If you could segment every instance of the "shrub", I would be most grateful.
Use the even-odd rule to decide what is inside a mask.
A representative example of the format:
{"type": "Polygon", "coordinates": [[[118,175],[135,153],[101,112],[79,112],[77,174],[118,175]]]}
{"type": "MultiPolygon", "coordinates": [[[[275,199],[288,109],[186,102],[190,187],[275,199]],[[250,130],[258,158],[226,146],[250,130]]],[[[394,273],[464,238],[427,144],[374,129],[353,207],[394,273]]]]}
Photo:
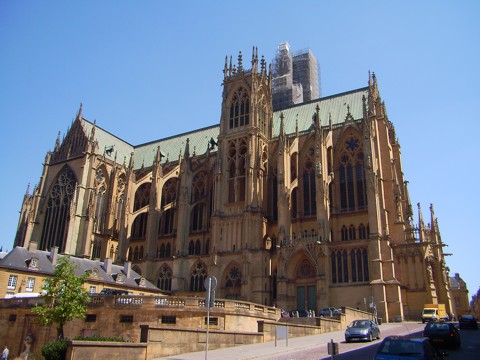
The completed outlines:
{"type": "Polygon", "coordinates": [[[67,348],[67,339],[60,339],[53,342],[43,345],[41,349],[41,352],[45,360],[65,360],[66,356],[67,348]]]}

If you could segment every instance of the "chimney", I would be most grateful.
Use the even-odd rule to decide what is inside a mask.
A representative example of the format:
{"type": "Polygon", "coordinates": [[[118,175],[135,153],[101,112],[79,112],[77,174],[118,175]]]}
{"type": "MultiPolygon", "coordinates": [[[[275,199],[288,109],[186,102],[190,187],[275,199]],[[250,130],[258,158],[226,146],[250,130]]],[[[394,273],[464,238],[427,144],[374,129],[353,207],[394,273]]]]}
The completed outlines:
{"type": "Polygon", "coordinates": [[[37,251],[38,247],[38,243],[34,241],[31,241],[28,246],[28,250],[29,252],[33,252],[37,251]]]}
{"type": "Polygon", "coordinates": [[[54,267],[57,263],[58,253],[58,248],[59,247],[55,246],[51,248],[50,259],[51,262],[54,267]]]}
{"type": "Polygon", "coordinates": [[[112,260],[109,258],[105,258],[104,261],[104,269],[106,273],[110,275],[112,272],[112,260]]]}
{"type": "Polygon", "coordinates": [[[127,279],[131,277],[131,263],[130,261],[126,261],[124,264],[124,272],[127,279]]]}

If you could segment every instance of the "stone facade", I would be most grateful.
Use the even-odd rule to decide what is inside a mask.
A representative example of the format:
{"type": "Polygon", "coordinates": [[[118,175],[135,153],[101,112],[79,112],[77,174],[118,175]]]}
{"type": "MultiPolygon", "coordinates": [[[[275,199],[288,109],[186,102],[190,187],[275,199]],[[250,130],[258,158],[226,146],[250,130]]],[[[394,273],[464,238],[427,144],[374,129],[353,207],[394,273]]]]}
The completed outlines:
{"type": "Polygon", "coordinates": [[[380,94],[376,77],[371,73],[366,87],[310,101],[276,112],[272,110],[272,70],[254,47],[249,70],[244,68],[242,53],[236,62],[225,60],[220,121],[217,125],[134,146],[83,118],[82,107],[63,140],[57,139],[54,149],[47,153],[39,184],[24,196],[15,245],[28,247],[33,243],[42,251],[57,245],[61,253],[88,258],[111,259],[115,262],[131,261],[134,270],[161,289],[179,295],[204,296],[204,281],[209,275],[217,278],[216,297],[238,299],[281,308],[316,310],[325,306],[342,306],[370,310],[375,307],[385,322],[418,317],[424,303],[445,303],[449,313],[452,308],[448,277],[437,220],[430,206],[430,224],[424,225],[420,206],[416,225],[402,168],[400,145],[380,94]]]}

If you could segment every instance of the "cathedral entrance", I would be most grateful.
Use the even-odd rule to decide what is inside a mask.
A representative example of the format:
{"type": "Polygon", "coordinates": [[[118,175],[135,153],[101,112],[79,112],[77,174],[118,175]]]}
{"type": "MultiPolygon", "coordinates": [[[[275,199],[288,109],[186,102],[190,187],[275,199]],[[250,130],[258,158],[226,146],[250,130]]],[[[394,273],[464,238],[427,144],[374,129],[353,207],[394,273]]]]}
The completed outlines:
{"type": "Polygon", "coordinates": [[[315,312],[316,306],[316,285],[302,285],[297,287],[297,310],[314,310],[315,312]]]}
{"type": "Polygon", "coordinates": [[[316,294],[315,269],[309,260],[304,258],[298,265],[295,274],[296,297],[297,309],[300,310],[316,310],[316,294]]]}

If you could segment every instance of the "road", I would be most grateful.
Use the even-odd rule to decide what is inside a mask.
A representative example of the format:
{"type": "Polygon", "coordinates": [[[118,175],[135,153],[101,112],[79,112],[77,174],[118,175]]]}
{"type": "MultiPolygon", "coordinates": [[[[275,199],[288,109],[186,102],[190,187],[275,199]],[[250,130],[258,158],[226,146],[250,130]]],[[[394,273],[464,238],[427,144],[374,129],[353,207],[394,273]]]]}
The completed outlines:
{"type": "MultiPolygon", "coordinates": [[[[446,360],[480,360],[480,330],[460,330],[462,342],[461,348],[457,350],[451,349],[445,349],[448,353],[446,360]]],[[[347,343],[343,341],[339,343],[340,354],[335,356],[333,360],[348,360],[352,359],[359,360],[372,360],[375,353],[382,340],[371,343],[365,342],[347,343]]],[[[268,358],[270,360],[331,360],[331,356],[319,358],[319,347],[313,345],[313,347],[268,358]]],[[[416,335],[421,336],[422,332],[412,332],[413,337],[416,335]]],[[[384,333],[381,338],[394,334],[384,333]]]]}

